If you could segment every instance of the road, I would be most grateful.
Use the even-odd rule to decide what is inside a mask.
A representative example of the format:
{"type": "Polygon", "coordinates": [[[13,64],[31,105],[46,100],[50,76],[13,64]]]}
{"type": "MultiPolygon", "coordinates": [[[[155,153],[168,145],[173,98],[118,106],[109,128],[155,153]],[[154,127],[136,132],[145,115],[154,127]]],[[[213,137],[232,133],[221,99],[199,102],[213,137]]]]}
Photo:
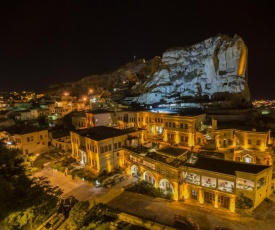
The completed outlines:
{"type": "Polygon", "coordinates": [[[97,203],[101,202],[125,212],[142,217],[146,217],[157,222],[171,226],[173,221],[174,214],[180,214],[191,218],[195,222],[199,224],[202,230],[209,230],[214,229],[215,226],[225,226],[235,230],[275,230],[275,223],[274,219],[261,219],[257,220],[250,217],[245,217],[239,214],[226,211],[208,206],[194,206],[186,200],[185,202],[172,201],[123,191],[122,187],[130,183],[135,179],[129,176],[125,177],[125,180],[110,188],[97,187],[76,177],[74,180],[71,176],[66,176],[62,173],[51,169],[43,168],[45,169],[36,172],[34,176],[44,176],[48,178],[54,186],[59,186],[64,192],[63,196],[74,195],[79,201],[88,200],[97,203]]]}

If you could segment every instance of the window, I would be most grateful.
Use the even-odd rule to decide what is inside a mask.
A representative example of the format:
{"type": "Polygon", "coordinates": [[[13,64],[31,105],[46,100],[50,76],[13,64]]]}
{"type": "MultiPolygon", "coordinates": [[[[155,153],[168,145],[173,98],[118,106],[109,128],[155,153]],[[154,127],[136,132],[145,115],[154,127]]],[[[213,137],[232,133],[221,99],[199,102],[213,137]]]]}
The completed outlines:
{"type": "Polygon", "coordinates": [[[121,142],[118,142],[118,148],[121,148],[121,142]]]}
{"type": "Polygon", "coordinates": [[[261,140],[257,140],[256,145],[259,145],[257,146],[261,145],[261,140]]]}
{"type": "Polygon", "coordinates": [[[43,139],[43,135],[40,135],[40,139],[43,139]]]}
{"type": "Polygon", "coordinates": [[[248,144],[252,145],[250,144],[252,144],[252,140],[250,139],[248,139],[248,144]]]}
{"type": "Polygon", "coordinates": [[[107,152],[108,151],[107,146],[104,146],[104,151],[107,152]]]}
{"type": "Polygon", "coordinates": [[[114,149],[117,149],[117,143],[114,144],[114,149]]]}
{"type": "Polygon", "coordinates": [[[185,129],[188,129],[188,124],[185,124],[185,129]]]}
{"type": "Polygon", "coordinates": [[[197,200],[198,196],[198,194],[197,190],[191,190],[191,199],[197,200]]]}
{"type": "Polygon", "coordinates": [[[27,142],[30,142],[30,137],[27,137],[27,142]]]}
{"type": "Polygon", "coordinates": [[[119,152],[117,152],[117,156],[119,156],[119,152]]]}
{"type": "Polygon", "coordinates": [[[173,122],[173,128],[177,127],[176,126],[175,122],[174,124],[173,122]]]}
{"type": "Polygon", "coordinates": [[[188,137],[185,137],[185,142],[188,142],[188,137]]]}
{"type": "Polygon", "coordinates": [[[111,151],[112,149],[111,145],[108,145],[108,151],[111,151]]]}
{"type": "Polygon", "coordinates": [[[103,153],[104,153],[104,148],[102,147],[100,147],[100,152],[103,153]]]}
{"type": "Polygon", "coordinates": [[[180,123],[180,128],[183,129],[183,123],[180,123]]]}
{"type": "Polygon", "coordinates": [[[171,140],[174,140],[174,134],[171,134],[171,140]]]}

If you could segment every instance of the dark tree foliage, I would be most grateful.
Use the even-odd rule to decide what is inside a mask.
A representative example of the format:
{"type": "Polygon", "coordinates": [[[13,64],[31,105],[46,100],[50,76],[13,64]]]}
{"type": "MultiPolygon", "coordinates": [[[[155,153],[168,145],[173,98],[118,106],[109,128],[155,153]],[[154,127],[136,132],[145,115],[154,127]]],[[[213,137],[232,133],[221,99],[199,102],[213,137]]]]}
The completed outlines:
{"type": "Polygon", "coordinates": [[[4,143],[0,141],[0,216],[0,222],[4,229],[19,229],[26,224],[30,222],[33,222],[43,216],[48,214],[56,205],[58,198],[62,193],[60,189],[55,191],[46,178],[34,178],[30,175],[32,171],[28,156],[23,156],[20,150],[16,149],[10,149],[6,148],[4,143]]]}
{"type": "Polygon", "coordinates": [[[156,188],[150,183],[144,180],[137,182],[133,185],[126,189],[126,191],[138,193],[148,195],[155,197],[159,197],[167,199],[171,199],[171,194],[169,193],[165,193],[165,191],[164,190],[160,188],[156,188]]]}
{"type": "Polygon", "coordinates": [[[69,214],[69,218],[70,224],[72,229],[79,229],[83,226],[85,219],[85,217],[89,209],[89,201],[80,201],[82,202],[78,202],[71,210],[69,214]]]}
{"type": "Polygon", "coordinates": [[[241,209],[248,209],[252,208],[254,204],[253,200],[248,197],[246,197],[242,192],[238,197],[237,195],[236,202],[236,208],[241,209]]]}

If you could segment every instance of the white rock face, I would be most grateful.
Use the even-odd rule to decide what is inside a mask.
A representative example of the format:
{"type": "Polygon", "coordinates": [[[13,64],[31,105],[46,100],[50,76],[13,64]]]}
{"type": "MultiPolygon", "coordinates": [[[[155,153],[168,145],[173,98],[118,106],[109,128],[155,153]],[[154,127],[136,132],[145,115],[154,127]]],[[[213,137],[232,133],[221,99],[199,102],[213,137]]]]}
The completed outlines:
{"type": "Polygon", "coordinates": [[[150,81],[146,82],[144,86],[149,92],[134,98],[136,102],[149,104],[158,103],[162,99],[168,102],[175,102],[177,98],[172,96],[177,94],[177,97],[192,96],[203,96],[207,95],[211,100],[216,93],[227,92],[233,94],[237,93],[247,100],[250,100],[250,95],[246,79],[247,59],[247,48],[242,38],[236,35],[232,38],[224,35],[218,35],[218,36],[210,38],[202,42],[189,47],[170,49],[163,53],[162,61],[166,68],[159,71],[154,74],[150,81]]]}

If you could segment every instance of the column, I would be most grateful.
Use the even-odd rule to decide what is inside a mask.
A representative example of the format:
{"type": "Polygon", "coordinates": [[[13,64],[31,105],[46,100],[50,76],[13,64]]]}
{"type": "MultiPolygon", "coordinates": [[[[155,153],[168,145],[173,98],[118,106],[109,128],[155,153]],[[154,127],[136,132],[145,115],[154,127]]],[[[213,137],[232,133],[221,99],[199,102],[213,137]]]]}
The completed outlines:
{"type": "Polygon", "coordinates": [[[199,189],[199,203],[202,204],[204,203],[203,190],[201,189],[199,189]]]}
{"type": "Polygon", "coordinates": [[[214,207],[217,208],[218,208],[218,195],[219,195],[216,191],[215,196],[214,207]]]}
{"type": "Polygon", "coordinates": [[[231,212],[235,212],[235,197],[230,197],[230,204],[229,208],[231,212]]]}

